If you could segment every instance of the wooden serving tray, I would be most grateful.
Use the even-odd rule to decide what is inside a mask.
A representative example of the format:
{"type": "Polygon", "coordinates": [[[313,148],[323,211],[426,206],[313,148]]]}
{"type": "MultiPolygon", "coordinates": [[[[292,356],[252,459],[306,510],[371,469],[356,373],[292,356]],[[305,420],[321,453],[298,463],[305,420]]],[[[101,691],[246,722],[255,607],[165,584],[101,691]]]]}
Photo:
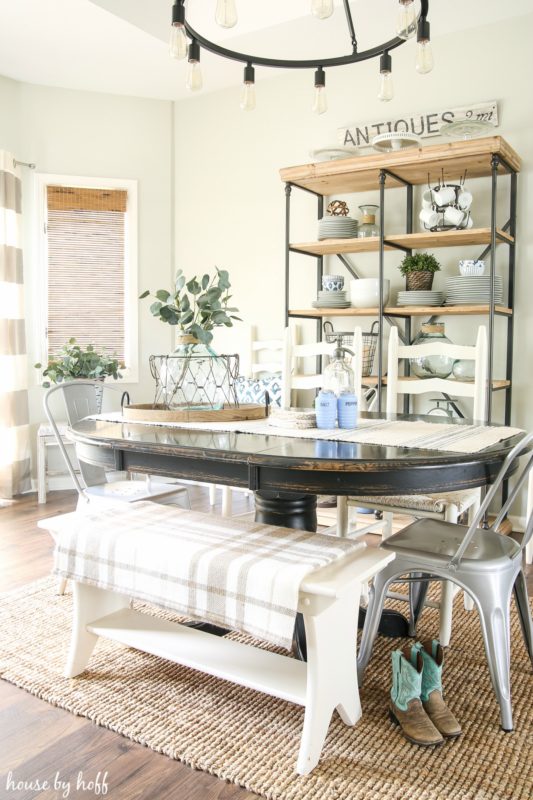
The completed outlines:
{"type": "Polygon", "coordinates": [[[168,409],[161,405],[145,404],[134,404],[123,407],[123,415],[128,421],[179,422],[209,422],[232,421],[266,418],[267,414],[267,406],[259,404],[242,404],[238,406],[227,404],[221,410],[199,409],[190,409],[186,407],[174,409],[168,409]]]}

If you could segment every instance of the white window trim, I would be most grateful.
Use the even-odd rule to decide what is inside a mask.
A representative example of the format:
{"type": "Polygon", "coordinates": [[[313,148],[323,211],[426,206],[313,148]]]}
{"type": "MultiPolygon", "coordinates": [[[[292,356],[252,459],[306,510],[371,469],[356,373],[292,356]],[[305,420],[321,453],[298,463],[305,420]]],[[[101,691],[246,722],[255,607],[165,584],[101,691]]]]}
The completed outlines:
{"type": "MultiPolygon", "coordinates": [[[[124,277],[125,297],[125,368],[121,370],[122,377],[116,383],[139,383],[138,300],[138,180],[111,178],[74,176],[45,173],[38,173],[34,175],[35,191],[36,226],[34,240],[36,247],[34,262],[36,266],[34,304],[36,323],[34,330],[34,351],[39,363],[47,363],[47,342],[46,337],[48,286],[48,260],[46,226],[47,214],[46,187],[51,184],[70,186],[77,188],[124,189],[128,194],[125,240],[125,273],[124,277]]],[[[36,383],[40,384],[42,379],[37,373],[36,383]]]]}

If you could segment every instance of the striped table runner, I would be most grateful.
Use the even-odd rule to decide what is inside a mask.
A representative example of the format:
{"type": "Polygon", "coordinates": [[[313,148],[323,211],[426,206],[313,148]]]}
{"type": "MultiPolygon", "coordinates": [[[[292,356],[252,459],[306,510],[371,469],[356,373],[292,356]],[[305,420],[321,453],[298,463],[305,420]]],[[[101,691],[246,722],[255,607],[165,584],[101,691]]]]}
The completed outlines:
{"type": "Polygon", "coordinates": [[[311,572],[366,546],[346,539],[236,519],[226,520],[221,517],[140,501],[132,505],[108,506],[104,510],[80,514],[74,525],[70,514],[63,531],[57,533],[54,571],[57,575],[121,593],[220,626],[243,632],[289,649],[291,646],[301,581],[311,572]]]}
{"type": "MultiPolygon", "coordinates": [[[[357,429],[351,430],[294,429],[278,428],[270,425],[267,420],[256,420],[229,422],[187,423],[158,423],[137,421],[129,424],[143,424],[194,430],[201,430],[217,432],[235,432],[294,438],[347,442],[385,446],[422,449],[460,453],[475,453],[525,431],[519,428],[506,426],[489,426],[478,424],[451,425],[447,423],[431,423],[417,420],[409,421],[393,421],[360,419],[357,429]]],[[[113,422],[128,422],[120,412],[96,415],[90,418],[113,422]]]]}

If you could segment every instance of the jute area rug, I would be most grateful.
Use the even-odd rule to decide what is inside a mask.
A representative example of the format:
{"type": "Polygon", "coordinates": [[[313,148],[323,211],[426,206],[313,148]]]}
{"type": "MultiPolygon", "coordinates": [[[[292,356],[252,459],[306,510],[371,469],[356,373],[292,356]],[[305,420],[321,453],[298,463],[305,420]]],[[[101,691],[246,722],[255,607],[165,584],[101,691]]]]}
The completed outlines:
{"type": "MultiPolygon", "coordinates": [[[[419,748],[405,741],[387,717],[387,703],[391,680],[390,651],[404,642],[379,637],[362,692],[363,717],[355,727],[347,728],[335,714],[319,765],[309,777],[298,777],[294,771],[304,711],[290,704],[101,640],[90,661],[90,669],[74,681],[61,677],[69,639],[71,616],[71,596],[56,597],[53,579],[45,579],[3,597],[0,612],[0,673],[3,678],[43,699],[164,754],[269,798],[292,800],[531,800],[533,792],[532,670],[521,637],[517,617],[513,614],[512,685],[515,731],[508,735],[499,728],[498,708],[491,689],[476,613],[464,613],[460,596],[455,605],[452,647],[447,654],[444,677],[448,703],[464,727],[463,737],[434,750],[419,748]]],[[[419,626],[419,638],[434,635],[438,625],[437,612],[426,609],[419,626]]]]}

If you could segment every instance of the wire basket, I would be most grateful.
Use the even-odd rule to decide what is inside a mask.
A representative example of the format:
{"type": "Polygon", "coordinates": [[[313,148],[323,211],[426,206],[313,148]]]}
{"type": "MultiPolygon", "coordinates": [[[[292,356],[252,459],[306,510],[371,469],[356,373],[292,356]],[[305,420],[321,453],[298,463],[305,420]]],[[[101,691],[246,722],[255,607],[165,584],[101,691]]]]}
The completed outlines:
{"type": "MultiPolygon", "coordinates": [[[[378,335],[378,321],[374,321],[370,331],[362,334],[362,377],[369,377],[372,373],[378,335]]],[[[354,332],[338,332],[334,331],[331,321],[325,321],[323,327],[326,342],[331,343],[338,343],[342,347],[351,347],[353,344],[354,332]]]]}
{"type": "Polygon", "coordinates": [[[353,343],[353,332],[338,332],[333,330],[332,324],[329,320],[324,322],[323,327],[326,343],[337,343],[342,347],[350,347],[353,343]]]}
{"type": "Polygon", "coordinates": [[[239,355],[218,355],[206,353],[189,352],[183,355],[151,355],[149,359],[151,373],[156,382],[154,405],[169,409],[210,410],[219,410],[228,405],[239,406],[236,389],[236,382],[239,372],[239,355]]]}
{"type": "Polygon", "coordinates": [[[377,341],[379,333],[379,324],[376,320],[371,327],[370,331],[362,334],[363,351],[362,358],[362,376],[367,377],[372,374],[377,341]]]}

